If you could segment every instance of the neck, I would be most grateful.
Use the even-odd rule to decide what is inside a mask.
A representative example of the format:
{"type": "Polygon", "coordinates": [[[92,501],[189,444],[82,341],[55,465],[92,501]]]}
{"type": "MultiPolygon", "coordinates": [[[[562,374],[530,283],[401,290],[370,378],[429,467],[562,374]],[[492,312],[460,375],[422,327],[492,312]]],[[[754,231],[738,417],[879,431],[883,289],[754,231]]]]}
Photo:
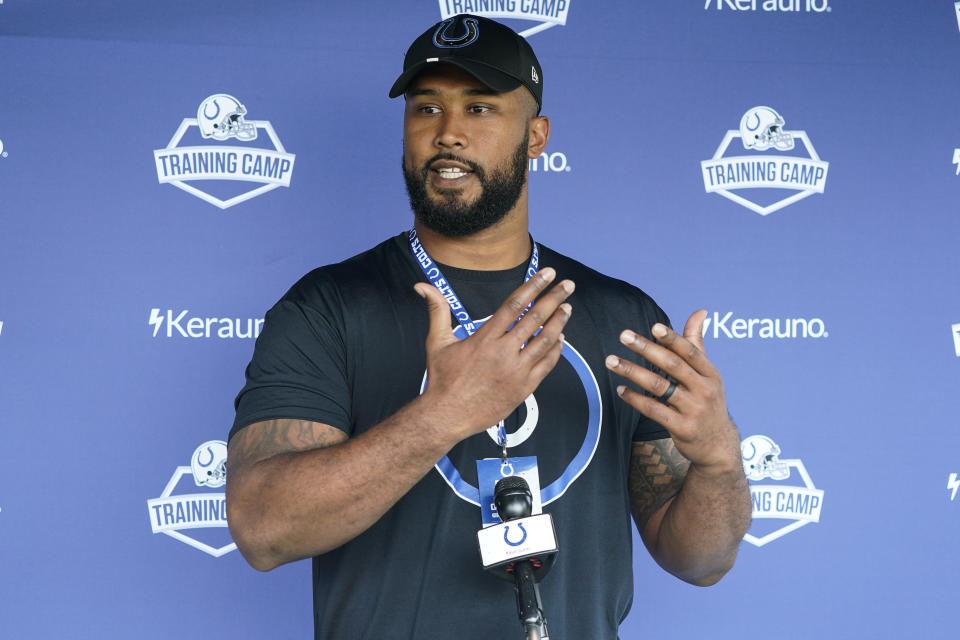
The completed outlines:
{"type": "Polygon", "coordinates": [[[440,234],[415,221],[414,226],[421,242],[435,262],[465,269],[485,271],[503,270],[511,268],[529,259],[532,249],[528,231],[528,222],[525,208],[518,208],[506,216],[503,220],[489,228],[469,236],[451,238],[440,234]]]}

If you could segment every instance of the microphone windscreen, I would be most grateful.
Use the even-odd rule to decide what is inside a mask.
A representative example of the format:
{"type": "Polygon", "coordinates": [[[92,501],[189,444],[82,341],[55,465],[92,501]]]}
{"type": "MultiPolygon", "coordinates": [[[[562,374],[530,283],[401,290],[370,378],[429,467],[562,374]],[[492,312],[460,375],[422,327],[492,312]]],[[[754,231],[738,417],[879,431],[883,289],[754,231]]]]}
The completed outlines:
{"type": "Polygon", "coordinates": [[[497,494],[508,491],[525,491],[529,493],[530,489],[528,483],[523,477],[514,475],[502,478],[496,483],[494,493],[497,494]]]}

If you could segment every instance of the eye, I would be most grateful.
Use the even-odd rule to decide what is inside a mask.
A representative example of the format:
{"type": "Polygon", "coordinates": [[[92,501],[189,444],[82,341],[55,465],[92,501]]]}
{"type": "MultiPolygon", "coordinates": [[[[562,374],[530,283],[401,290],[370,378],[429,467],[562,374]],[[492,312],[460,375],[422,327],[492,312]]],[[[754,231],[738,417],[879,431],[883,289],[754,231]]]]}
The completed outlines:
{"type": "Polygon", "coordinates": [[[466,110],[471,113],[480,114],[492,111],[492,107],[488,105],[482,104],[477,104],[471,105],[466,110]]]}

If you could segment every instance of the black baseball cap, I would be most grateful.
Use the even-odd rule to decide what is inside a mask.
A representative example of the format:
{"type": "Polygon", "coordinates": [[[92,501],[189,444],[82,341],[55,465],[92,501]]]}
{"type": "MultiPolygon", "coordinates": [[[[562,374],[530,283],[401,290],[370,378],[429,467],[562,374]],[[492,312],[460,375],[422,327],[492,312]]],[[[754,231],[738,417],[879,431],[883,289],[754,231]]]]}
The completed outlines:
{"type": "Polygon", "coordinates": [[[542,69],[528,41],[508,27],[488,18],[466,14],[461,14],[442,21],[429,28],[412,43],[405,56],[403,72],[392,86],[389,95],[392,99],[403,94],[416,76],[433,64],[451,64],[462,68],[488,87],[498,92],[508,92],[522,85],[532,93],[538,105],[538,114],[542,104],[542,69]]]}

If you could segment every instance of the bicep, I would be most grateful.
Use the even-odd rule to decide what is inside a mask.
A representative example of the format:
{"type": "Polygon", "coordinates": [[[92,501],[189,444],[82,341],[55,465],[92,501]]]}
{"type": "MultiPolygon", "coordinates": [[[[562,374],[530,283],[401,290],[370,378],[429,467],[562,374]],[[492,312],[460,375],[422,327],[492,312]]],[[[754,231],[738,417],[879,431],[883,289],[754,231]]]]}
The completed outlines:
{"type": "Polygon", "coordinates": [[[670,503],[680,490],[689,467],[689,461],[680,454],[671,437],[648,441],[634,442],[631,457],[629,476],[629,490],[632,513],[644,544],[651,550],[654,546],[661,521],[670,503]]]}
{"type": "Polygon", "coordinates": [[[261,461],[280,454],[298,452],[327,447],[347,440],[347,434],[342,430],[327,424],[305,420],[283,418],[255,422],[237,431],[229,441],[227,459],[228,479],[235,473],[241,473],[261,461]]]}

